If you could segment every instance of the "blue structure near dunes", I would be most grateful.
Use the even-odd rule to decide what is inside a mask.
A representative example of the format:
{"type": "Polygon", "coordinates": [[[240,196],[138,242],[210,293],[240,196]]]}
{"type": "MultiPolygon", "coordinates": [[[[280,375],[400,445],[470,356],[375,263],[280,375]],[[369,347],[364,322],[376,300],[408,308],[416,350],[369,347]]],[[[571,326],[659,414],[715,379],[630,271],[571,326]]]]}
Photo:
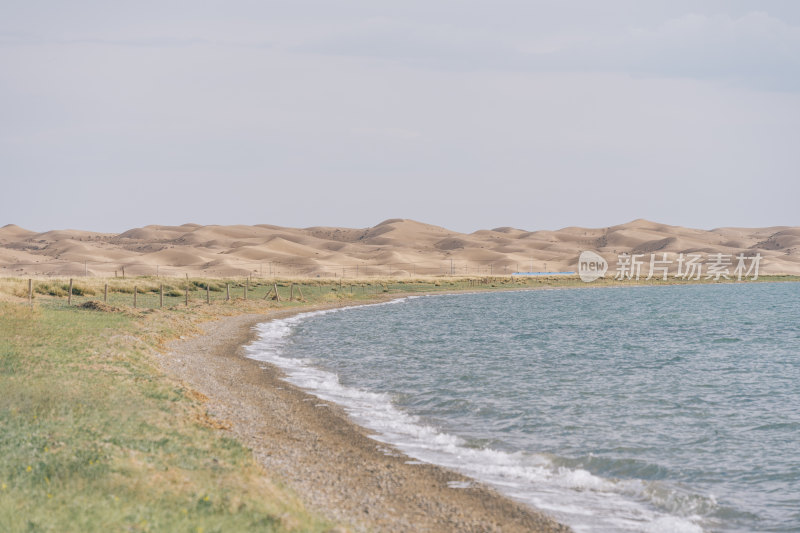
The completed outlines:
{"type": "Polygon", "coordinates": [[[563,271],[561,272],[516,272],[512,273],[512,276],[541,276],[562,275],[574,275],[577,273],[573,271],[563,271]]]}

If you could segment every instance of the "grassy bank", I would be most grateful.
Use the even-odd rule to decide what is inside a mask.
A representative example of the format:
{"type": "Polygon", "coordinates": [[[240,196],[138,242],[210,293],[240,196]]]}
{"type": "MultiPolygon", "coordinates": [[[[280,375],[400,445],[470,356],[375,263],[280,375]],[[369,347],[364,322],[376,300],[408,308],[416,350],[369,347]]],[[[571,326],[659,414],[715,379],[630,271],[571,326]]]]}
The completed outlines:
{"type": "Polygon", "coordinates": [[[192,331],[192,320],[155,311],[147,314],[97,311],[58,305],[39,305],[33,310],[17,304],[0,302],[0,483],[0,531],[323,531],[329,524],[307,512],[296,498],[260,470],[247,449],[214,428],[225,427],[225,422],[207,417],[202,397],[165,378],[155,366],[152,353],[166,339],[192,331]]]}
{"type": "Polygon", "coordinates": [[[27,306],[28,280],[10,278],[0,280],[0,521],[0,531],[324,531],[332,525],[307,511],[297,498],[257,466],[249,450],[225,435],[226,422],[207,415],[203,397],[161,374],[154,355],[168,340],[194,333],[199,322],[226,315],[339,301],[366,301],[389,294],[457,290],[485,290],[586,285],[574,278],[480,278],[319,282],[311,280],[250,280],[247,301],[244,297],[245,280],[198,279],[190,280],[82,278],[73,282],[73,305],[67,305],[68,280],[36,279],[34,305],[27,306]],[[104,299],[106,282],[109,286],[107,305],[86,304],[104,299]],[[277,283],[280,301],[268,296],[277,283]],[[165,291],[164,308],[159,307],[162,283],[165,291]],[[137,293],[137,308],[132,307],[134,287],[137,293]]]}

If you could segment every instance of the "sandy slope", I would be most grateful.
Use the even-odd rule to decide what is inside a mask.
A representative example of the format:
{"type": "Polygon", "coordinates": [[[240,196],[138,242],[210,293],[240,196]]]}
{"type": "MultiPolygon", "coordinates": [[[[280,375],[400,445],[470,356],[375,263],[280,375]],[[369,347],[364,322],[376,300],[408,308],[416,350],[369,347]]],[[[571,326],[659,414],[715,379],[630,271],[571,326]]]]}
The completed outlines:
{"type": "Polygon", "coordinates": [[[584,250],[596,250],[613,265],[621,253],[641,253],[648,262],[651,253],[666,254],[672,260],[679,253],[762,255],[761,272],[800,274],[800,227],[693,229],[640,220],[606,228],[569,227],[554,231],[528,231],[505,227],[465,234],[407,219],[392,219],[365,229],[327,227],[289,228],[267,225],[245,226],[203,226],[192,224],[136,228],[117,235],[74,230],[57,230],[38,234],[11,224],[0,228],[0,275],[48,274],[53,275],[111,275],[125,268],[126,274],[220,275],[340,276],[435,275],[454,273],[460,275],[508,274],[515,271],[559,271],[576,269],[578,255],[584,250]]]}

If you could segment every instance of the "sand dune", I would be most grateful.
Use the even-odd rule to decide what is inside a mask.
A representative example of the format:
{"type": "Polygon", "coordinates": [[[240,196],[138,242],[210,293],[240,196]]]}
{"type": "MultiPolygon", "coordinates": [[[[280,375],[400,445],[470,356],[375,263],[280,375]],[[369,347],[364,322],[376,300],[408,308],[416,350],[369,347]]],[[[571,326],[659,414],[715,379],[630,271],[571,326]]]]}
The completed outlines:
{"type": "Polygon", "coordinates": [[[465,234],[411,220],[391,219],[369,228],[344,228],[330,227],[288,228],[265,224],[251,226],[151,225],[114,234],[75,230],[59,230],[37,233],[11,224],[0,228],[0,274],[82,275],[85,271],[98,275],[113,275],[124,267],[128,274],[216,275],[221,276],[258,275],[305,276],[426,275],[456,274],[461,275],[503,275],[518,271],[575,271],[581,250],[596,250],[614,266],[620,253],[642,254],[646,262],[653,253],[673,259],[680,253],[762,255],[761,272],[800,274],[800,227],[741,228],[729,227],[702,230],[662,224],[641,219],[608,228],[569,227],[558,230],[528,231],[507,226],[465,234]]]}

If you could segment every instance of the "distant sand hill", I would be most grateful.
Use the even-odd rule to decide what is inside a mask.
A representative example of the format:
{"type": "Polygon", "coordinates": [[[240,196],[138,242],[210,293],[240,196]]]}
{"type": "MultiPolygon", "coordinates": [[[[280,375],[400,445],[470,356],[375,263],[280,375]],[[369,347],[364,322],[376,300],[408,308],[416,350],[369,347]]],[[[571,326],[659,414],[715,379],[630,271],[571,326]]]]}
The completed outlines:
{"type": "Polygon", "coordinates": [[[203,226],[191,223],[180,226],[146,226],[115,235],[74,230],[59,230],[37,233],[10,224],[0,229],[0,275],[113,275],[125,269],[126,275],[190,275],[239,276],[248,274],[268,276],[413,276],[450,274],[463,275],[503,275],[518,271],[552,271],[575,270],[581,250],[596,250],[613,265],[621,253],[644,254],[648,262],[651,253],[668,253],[671,260],[679,253],[762,255],[761,273],[800,274],[800,227],[692,229],[640,220],[605,228],[568,227],[555,231],[528,231],[505,227],[465,234],[407,219],[390,219],[368,229],[326,227],[288,228],[269,225],[241,226],[203,226]]]}

